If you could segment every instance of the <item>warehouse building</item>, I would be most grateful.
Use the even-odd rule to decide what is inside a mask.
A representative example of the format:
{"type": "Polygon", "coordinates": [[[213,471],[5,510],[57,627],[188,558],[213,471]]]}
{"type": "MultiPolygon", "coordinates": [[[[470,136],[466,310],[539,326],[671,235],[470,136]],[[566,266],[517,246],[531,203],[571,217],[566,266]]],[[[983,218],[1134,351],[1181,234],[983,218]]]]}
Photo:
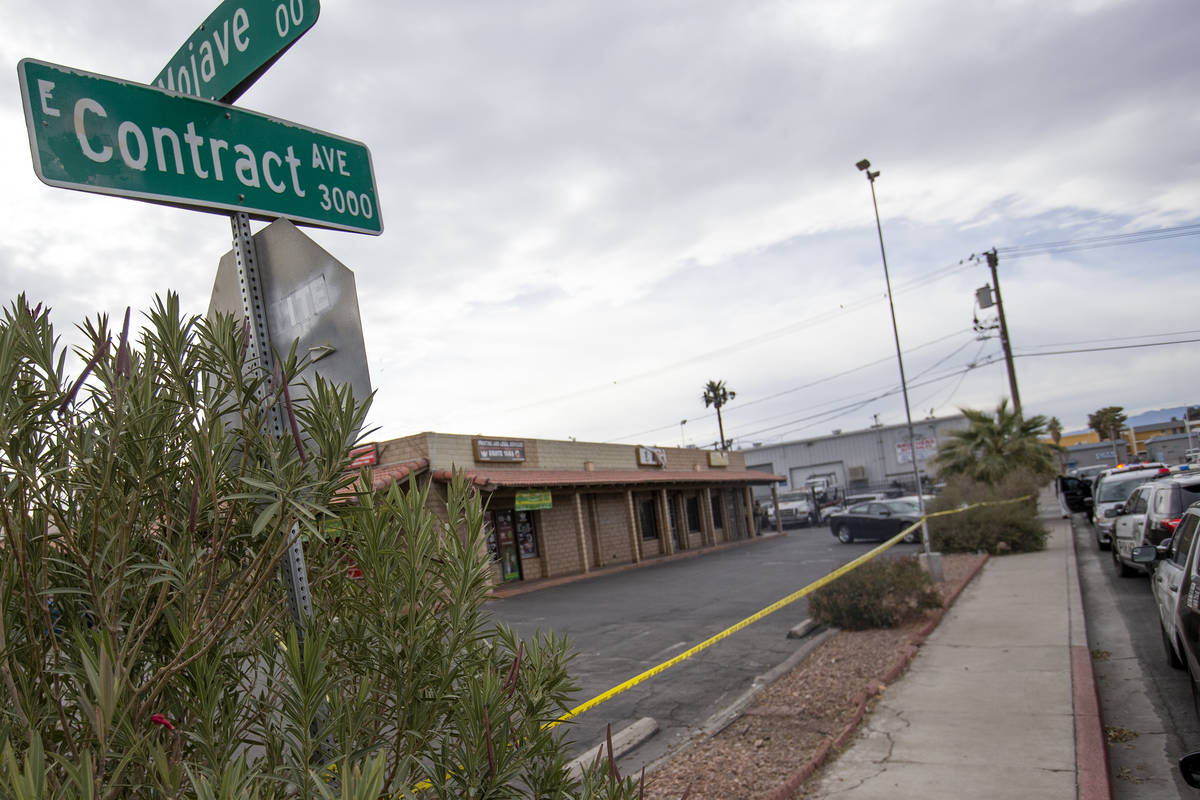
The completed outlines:
{"type": "MultiPolygon", "coordinates": [[[[873,426],[867,429],[849,432],[835,431],[830,435],[769,445],[756,446],[739,451],[746,459],[747,469],[786,477],[786,489],[804,489],[808,479],[825,479],[849,494],[873,491],[897,491],[907,494],[916,492],[907,424],[873,426]]],[[[932,462],[950,431],[966,429],[967,423],[963,414],[942,418],[929,418],[913,422],[913,439],[919,471],[927,488],[937,477],[932,462]]],[[[755,488],[755,497],[761,502],[768,502],[770,495],[769,483],[755,488]]]]}
{"type": "Polygon", "coordinates": [[[446,519],[446,487],[457,469],[482,493],[496,582],[524,581],[590,572],[598,568],[639,563],[686,551],[701,550],[754,536],[758,532],[752,489],[777,484],[783,477],[746,469],[744,456],[738,452],[531,439],[472,436],[428,432],[356,448],[354,466],[373,466],[375,489],[384,489],[396,482],[406,485],[410,476],[433,482],[430,502],[434,511],[446,519]]]}

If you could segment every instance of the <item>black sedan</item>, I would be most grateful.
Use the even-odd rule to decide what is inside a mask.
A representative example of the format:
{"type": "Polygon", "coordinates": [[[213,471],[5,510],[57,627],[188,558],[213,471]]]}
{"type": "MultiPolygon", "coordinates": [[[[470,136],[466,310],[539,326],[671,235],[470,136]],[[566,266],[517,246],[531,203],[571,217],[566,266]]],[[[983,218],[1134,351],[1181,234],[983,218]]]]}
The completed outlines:
{"type": "MultiPolygon", "coordinates": [[[[828,520],[832,534],[842,543],[849,543],[861,539],[881,540],[890,538],[918,521],[920,517],[919,505],[913,500],[899,499],[895,500],[879,500],[857,504],[831,515],[828,520]]],[[[904,538],[904,542],[914,542],[920,538],[920,530],[916,529],[904,538]]]]}

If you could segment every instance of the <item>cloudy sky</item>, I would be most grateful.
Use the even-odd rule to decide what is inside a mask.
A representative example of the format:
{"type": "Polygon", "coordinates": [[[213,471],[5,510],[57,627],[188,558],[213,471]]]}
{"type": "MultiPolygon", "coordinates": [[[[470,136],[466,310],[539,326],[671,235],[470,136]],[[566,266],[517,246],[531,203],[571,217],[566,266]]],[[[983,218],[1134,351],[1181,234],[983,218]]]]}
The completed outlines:
{"type": "MultiPolygon", "coordinates": [[[[975,289],[990,281],[981,253],[995,246],[1025,411],[1059,416],[1068,430],[1085,426],[1088,412],[1112,404],[1132,412],[1200,401],[1195,342],[1131,349],[1096,349],[1200,339],[1196,254],[1200,239],[1200,15],[1193,0],[815,2],[628,0],[373,3],[326,0],[316,25],[238,101],[240,106],[365,142],[371,149],[385,231],[380,237],[307,229],[314,240],[355,271],[376,402],[371,419],[379,439],[424,431],[669,445],[715,443],[716,419],[700,398],[707,380],[723,379],[737,394],[724,411],[726,432],[738,445],[789,440],[905,419],[869,184],[854,164],[865,156],[881,173],[876,186],[914,417],[996,405],[1009,392],[998,340],[976,336],[975,289]]],[[[175,289],[190,312],[205,311],[218,259],[230,247],[228,218],[47,187],[33,173],[15,65],[26,57],[147,83],[217,4],[212,0],[107,3],[4,0],[0,5],[0,54],[11,76],[0,96],[0,295],[5,303],[21,291],[52,306],[61,329],[98,313],[148,308],[155,294],[175,289]]]]}

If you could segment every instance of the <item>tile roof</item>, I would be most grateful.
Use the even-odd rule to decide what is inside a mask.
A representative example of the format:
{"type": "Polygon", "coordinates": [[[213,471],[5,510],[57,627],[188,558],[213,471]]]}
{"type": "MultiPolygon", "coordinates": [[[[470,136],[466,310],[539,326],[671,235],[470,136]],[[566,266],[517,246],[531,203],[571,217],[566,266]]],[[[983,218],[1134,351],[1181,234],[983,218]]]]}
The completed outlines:
{"type": "Polygon", "coordinates": [[[410,474],[419,474],[430,466],[428,458],[419,458],[411,460],[377,467],[373,470],[373,489],[378,490],[387,488],[394,482],[403,482],[407,480],[410,474]]]}
{"type": "MultiPolygon", "coordinates": [[[[703,470],[699,471],[669,470],[536,470],[514,469],[493,470],[463,469],[463,473],[476,485],[486,489],[511,487],[630,486],[653,484],[767,484],[786,481],[785,477],[752,470],[703,470]]],[[[441,469],[431,472],[435,480],[446,482],[452,478],[452,470],[441,469]]]]}

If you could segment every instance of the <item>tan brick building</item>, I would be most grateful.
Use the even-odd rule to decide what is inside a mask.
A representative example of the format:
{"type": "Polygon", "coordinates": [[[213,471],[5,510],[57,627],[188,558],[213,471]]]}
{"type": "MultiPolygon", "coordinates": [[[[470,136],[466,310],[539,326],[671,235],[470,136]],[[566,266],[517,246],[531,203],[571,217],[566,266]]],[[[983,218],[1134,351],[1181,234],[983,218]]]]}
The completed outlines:
{"type": "Polygon", "coordinates": [[[652,448],[629,445],[458,435],[427,432],[360,448],[375,465],[375,485],[378,490],[412,475],[433,480],[433,510],[445,517],[446,487],[455,469],[462,471],[483,494],[497,582],[541,579],[588,572],[601,567],[637,563],[690,550],[699,550],[756,535],[751,486],[772,485],[785,478],[746,469],[743,453],[679,448],[652,448]]]}

